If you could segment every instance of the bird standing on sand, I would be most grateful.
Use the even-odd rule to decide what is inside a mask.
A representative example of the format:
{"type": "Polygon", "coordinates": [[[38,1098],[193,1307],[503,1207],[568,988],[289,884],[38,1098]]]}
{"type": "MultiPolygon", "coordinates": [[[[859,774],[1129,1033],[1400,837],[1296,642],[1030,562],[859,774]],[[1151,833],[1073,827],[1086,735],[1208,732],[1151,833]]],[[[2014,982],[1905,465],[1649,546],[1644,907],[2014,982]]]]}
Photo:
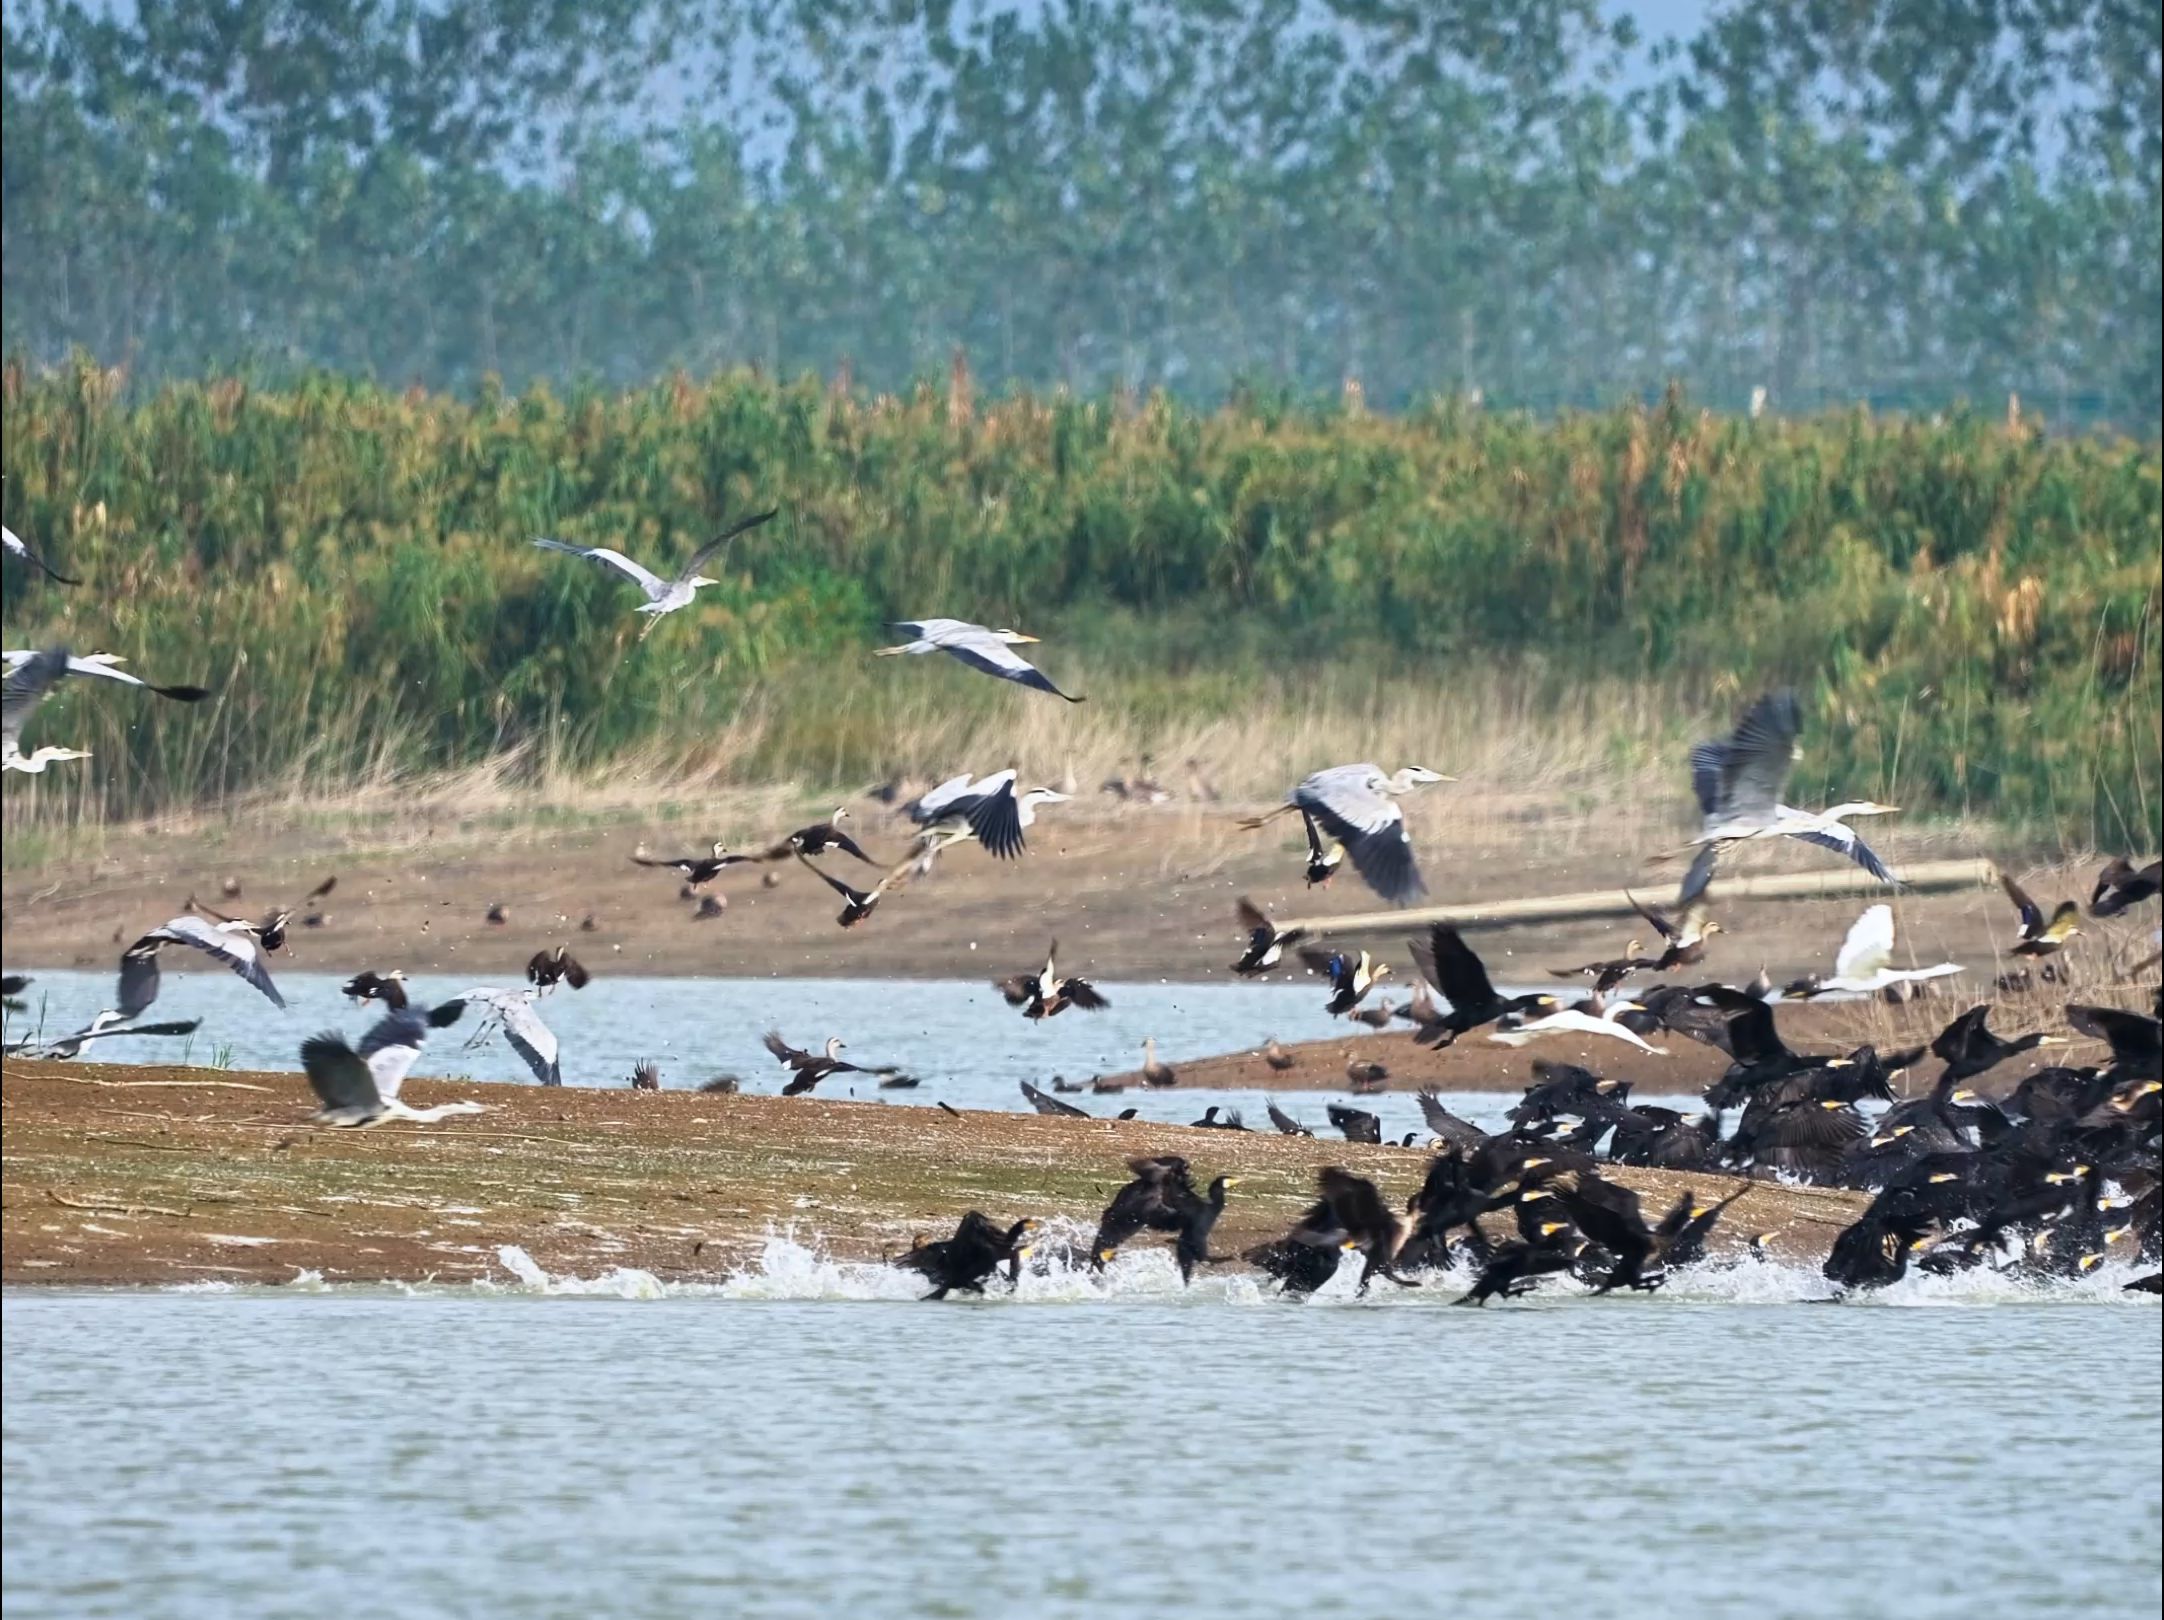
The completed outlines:
{"type": "Polygon", "coordinates": [[[1697,743],[1689,757],[1694,789],[1703,817],[1702,830],[1688,848],[1696,852],[1679,892],[1678,905],[1687,906],[1702,895],[1713,877],[1720,852],[1737,843],[1777,837],[1792,838],[1840,853],[1884,883],[1898,885],[1898,878],[1846,822],[1852,817],[1897,813],[1899,807],[1868,801],[1848,801],[1819,812],[1797,810],[1779,799],[1798,755],[1796,741],[1802,726],[1801,708],[1794,691],[1784,689],[1764,695],[1746,712],[1730,738],[1697,743]]]}
{"type": "Polygon", "coordinates": [[[1059,697],[1068,703],[1080,703],[1086,699],[1065,694],[1040,671],[1012,650],[1017,645],[1036,644],[1040,638],[1003,628],[994,629],[958,619],[934,618],[921,621],[891,621],[888,628],[911,638],[903,644],[877,649],[876,656],[922,655],[941,651],[978,671],[1059,697]]]}
{"type": "Polygon", "coordinates": [[[1335,865],[1327,859],[1331,846],[1340,847],[1375,893],[1394,905],[1406,904],[1425,892],[1398,800],[1421,786],[1453,779],[1422,766],[1408,766],[1388,775],[1372,762],[1326,768],[1307,777],[1294,788],[1286,804],[1262,816],[1243,820],[1242,827],[1256,830],[1278,816],[1298,811],[1307,826],[1311,852],[1309,882],[1316,883],[1315,867],[1335,865]]]}
{"type": "Polygon", "coordinates": [[[647,619],[639,634],[642,642],[662,617],[692,604],[698,589],[720,583],[698,572],[734,538],[773,519],[779,509],[771,509],[736,522],[695,551],[675,577],[665,580],[621,552],[601,547],[581,547],[550,538],[538,538],[533,543],[534,547],[588,559],[620,574],[638,585],[647,600],[634,610],[647,619]]]}

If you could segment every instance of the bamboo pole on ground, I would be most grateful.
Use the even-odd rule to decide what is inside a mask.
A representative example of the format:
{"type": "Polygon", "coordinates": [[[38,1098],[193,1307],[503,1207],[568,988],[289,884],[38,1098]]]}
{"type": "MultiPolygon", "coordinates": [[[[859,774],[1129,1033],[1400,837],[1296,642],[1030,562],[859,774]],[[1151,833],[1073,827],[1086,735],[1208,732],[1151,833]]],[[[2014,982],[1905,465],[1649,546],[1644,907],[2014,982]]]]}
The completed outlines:
{"type": "MultiPolygon", "coordinates": [[[[1628,893],[1615,889],[1533,898],[1465,903],[1307,918],[1277,920],[1279,928],[1302,928],[1312,937],[1353,932],[1407,932],[1441,922],[1467,931],[1518,924],[1636,914],[1628,893]]],[[[1857,867],[1714,881],[1706,895],[1713,904],[1746,900],[1837,897],[1863,893],[1895,893],[1857,867]]],[[[1971,858],[1920,863],[1900,873],[1903,892],[1940,892],[1991,885],[1999,871],[1988,858],[1971,858]]],[[[1665,884],[1640,894],[1648,904],[1666,904],[1665,884]]]]}

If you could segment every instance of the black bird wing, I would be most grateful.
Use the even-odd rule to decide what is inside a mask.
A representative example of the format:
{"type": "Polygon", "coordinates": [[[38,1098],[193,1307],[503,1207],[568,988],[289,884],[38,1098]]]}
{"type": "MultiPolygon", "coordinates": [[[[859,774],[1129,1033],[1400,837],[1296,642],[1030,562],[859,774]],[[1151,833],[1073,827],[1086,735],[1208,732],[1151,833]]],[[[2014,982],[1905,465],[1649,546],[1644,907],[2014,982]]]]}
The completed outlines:
{"type": "Polygon", "coordinates": [[[994,987],[1009,1006],[1023,1006],[1038,997],[1038,976],[1032,973],[1013,976],[992,982],[994,987]]]}
{"type": "Polygon", "coordinates": [[[1058,988],[1070,1004],[1085,1010],[1103,1010],[1111,1004],[1088,980],[1076,978],[1062,980],[1058,988]]]}
{"type": "Polygon", "coordinates": [[[1583,1172],[1548,1184],[1581,1232],[1589,1239],[1621,1260],[1641,1262],[1653,1251],[1653,1235],[1643,1217],[1637,1193],[1599,1176],[1583,1172]]]}
{"type": "Polygon", "coordinates": [[[1356,1243],[1373,1255],[1379,1255],[1385,1261],[1394,1256],[1401,1225],[1373,1182],[1336,1166],[1324,1166],[1318,1173],[1318,1188],[1336,1220],[1356,1243]]]}
{"type": "Polygon", "coordinates": [[[150,1007],[157,999],[161,983],[161,972],[155,949],[140,950],[141,941],[124,952],[119,965],[116,1008],[123,1018],[132,1020],[150,1007]]]}
{"type": "Polygon", "coordinates": [[[1348,1141],[1370,1144],[1379,1144],[1381,1140],[1380,1118],[1366,1111],[1332,1103],[1326,1105],[1326,1114],[1331,1124],[1340,1131],[1348,1141]]]}
{"type": "Polygon", "coordinates": [[[825,829],[824,841],[827,846],[837,849],[867,865],[878,865],[876,861],[865,852],[848,834],[830,826],[825,829]]]}
{"type": "Polygon", "coordinates": [[[676,579],[679,583],[686,581],[695,575],[731,541],[746,532],[770,521],[779,513],[777,507],[737,521],[723,530],[695,551],[678,572],[676,579]]]}
{"type": "Polygon", "coordinates": [[[1673,942],[1680,934],[1680,926],[1665,913],[1649,906],[1638,900],[1635,895],[1626,890],[1626,898],[1636,911],[1664,940],[1673,942]]]}
{"type": "Polygon", "coordinates": [[[2127,1078],[2155,1078],[2160,1060],[2160,1021],[2129,1010],[2081,1004],[2069,1004],[2065,1010],[2070,1024],[2080,1032],[2109,1042],[2115,1063],[2120,1069],[2138,1071],[2127,1078]]]}
{"type": "Polygon", "coordinates": [[[1424,1120],[1432,1134],[1465,1151],[1474,1150],[1488,1139],[1488,1133],[1448,1110],[1441,1104],[1438,1094],[1431,1090],[1421,1090],[1417,1097],[1424,1120]]]}
{"type": "Polygon", "coordinates": [[[941,651],[979,672],[1056,696],[1071,704],[1083,703],[1087,698],[1067,694],[1055,685],[1041,670],[1002,644],[988,642],[982,645],[967,641],[942,641],[939,646],[941,651]]]}
{"type": "Polygon", "coordinates": [[[1433,925],[1426,940],[1415,939],[1410,946],[1413,959],[1423,976],[1446,998],[1455,1013],[1492,1007],[1498,999],[1483,964],[1454,928],[1443,924],[1433,925]]]}
{"type": "MultiPolygon", "coordinates": [[[[1362,878],[1378,896],[1394,905],[1406,905],[1426,892],[1399,804],[1385,799],[1366,821],[1355,821],[1318,798],[1301,799],[1300,806],[1317,825],[1345,849],[1362,878]]],[[[1311,831],[1311,850],[1316,844],[1311,831]]]]}
{"type": "Polygon", "coordinates": [[[1899,880],[1884,860],[1851,828],[1843,827],[1837,830],[1832,828],[1794,831],[1788,835],[1792,838],[1842,855],[1851,860],[1876,879],[1891,886],[1899,886],[1899,880]]]}
{"type": "Polygon", "coordinates": [[[1711,816],[1719,806],[1727,755],[1726,745],[1719,741],[1708,740],[1698,743],[1690,750],[1689,762],[1694,792],[1702,815],[1711,816]]]}
{"type": "Polygon", "coordinates": [[[1266,1102],[1268,1116],[1273,1124],[1281,1133],[1289,1135],[1312,1135],[1309,1131],[1296,1120],[1282,1110],[1273,1102],[1266,1102]]]}
{"type": "Polygon", "coordinates": [[[981,798],[968,812],[968,824],[980,844],[996,858],[1009,859],[1016,857],[1024,851],[1026,844],[1019,818],[1019,807],[1015,792],[1015,773],[1003,772],[996,787],[981,798]]]}
{"type": "Polygon", "coordinates": [[[338,880],[335,874],[328,877],[308,892],[304,899],[304,904],[314,902],[326,897],[335,890],[338,880]]]}
{"type": "Polygon", "coordinates": [[[790,1046],[778,1032],[769,1030],[762,1037],[762,1043],[771,1054],[781,1062],[794,1068],[801,1069],[810,1065],[815,1061],[810,1053],[790,1046]]]}
{"type": "Polygon", "coordinates": [[[1971,1008],[1956,1017],[1931,1041],[1930,1052],[1950,1065],[1957,1063],[1968,1057],[1983,1031],[1990,1011],[1990,1004],[1984,1003],[1971,1008]]]}
{"type": "Polygon", "coordinates": [[[853,906],[863,906],[873,897],[867,892],[858,890],[844,881],[828,873],[800,853],[798,857],[800,863],[826,883],[833,891],[842,896],[853,906]]]}
{"type": "Polygon", "coordinates": [[[1351,987],[1354,970],[1354,961],[1342,952],[1302,949],[1298,954],[1301,961],[1312,971],[1326,976],[1336,991],[1343,991],[1351,987]]]}
{"type": "Polygon", "coordinates": [[[1269,917],[1246,896],[1236,898],[1235,909],[1240,925],[1254,935],[1274,937],[1275,929],[1269,917]]]}
{"type": "Polygon", "coordinates": [[[2002,887],[2019,914],[2021,932],[2024,938],[2032,938],[2043,932],[2045,920],[2039,906],[2027,892],[2011,877],[2001,873],[2002,887]]]}
{"type": "Polygon", "coordinates": [[[299,1051],[306,1077],[325,1108],[381,1108],[383,1100],[368,1064],[340,1035],[328,1031],[304,1040],[299,1051]]]}
{"type": "Polygon", "coordinates": [[[1703,996],[1729,1015],[1727,1027],[1732,1055],[1740,1061],[1751,1062],[1783,1055],[1789,1050],[1778,1034],[1772,1005],[1758,997],[1723,986],[1708,986],[1703,996]]]}
{"type": "Polygon", "coordinates": [[[1020,1081],[1020,1088],[1025,1098],[1039,1114],[1058,1117],[1090,1117],[1084,1109],[1066,1103],[1045,1093],[1027,1081],[1020,1081]]]}
{"type": "Polygon", "coordinates": [[[81,579],[62,574],[11,530],[0,528],[0,534],[5,534],[5,550],[10,554],[20,556],[57,583],[71,586],[81,584],[81,579]]]}

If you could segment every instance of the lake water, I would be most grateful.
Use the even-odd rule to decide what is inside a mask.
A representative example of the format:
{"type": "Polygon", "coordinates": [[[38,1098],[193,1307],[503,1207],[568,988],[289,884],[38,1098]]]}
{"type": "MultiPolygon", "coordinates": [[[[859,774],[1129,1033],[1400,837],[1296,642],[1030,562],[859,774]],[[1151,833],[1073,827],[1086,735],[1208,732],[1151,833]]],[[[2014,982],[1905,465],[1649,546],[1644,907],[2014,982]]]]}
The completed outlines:
{"type": "MultiPolygon", "coordinates": [[[[830,1034],[844,1038],[847,1058],[869,1065],[895,1064],[924,1081],[917,1090],[884,1092],[846,1076],[821,1084],[817,1095],[989,1109],[1025,1109],[1018,1081],[1049,1089],[1055,1074],[1076,1081],[1139,1067],[1143,1038],[1154,1035],[1167,1063],[1260,1046],[1274,1034],[1288,1043],[1327,1037],[1354,1053],[1374,1032],[1323,1013],[1327,990],[1319,981],[1255,984],[1115,983],[1104,986],[1111,1007],[1031,1022],[1009,1007],[988,983],[959,981],[681,979],[597,976],[584,992],[557,990],[538,1009],[559,1040],[566,1083],[621,1086],[641,1058],[659,1062],[665,1087],[695,1086],[719,1073],[736,1073],[751,1092],[776,1092],[788,1075],[759,1044],[763,1031],[776,1027],[796,1046],[818,1050],[830,1034]]],[[[281,1013],[230,973],[168,973],[151,1019],[204,1018],[203,1029],[187,1039],[100,1042],[88,1054],[104,1062],[221,1062],[243,1069],[296,1070],[301,1039],[326,1027],[356,1038],[379,1013],[353,1008],[339,993],[340,975],[278,974],[289,1008],[281,1013]]],[[[114,998],[111,974],[39,972],[9,1037],[37,1027],[50,1036],[83,1027],[114,998]]],[[[1068,1096],[1064,1100],[1105,1116],[1133,1106],[1152,1121],[1189,1123],[1211,1103],[1240,1110],[1248,1125],[1269,1130],[1263,1092],[1209,1090],[1185,1084],[1170,1090],[1068,1096]]],[[[480,1020],[473,1014],[426,1047],[413,1073],[531,1084],[530,1072],[498,1037],[475,1049],[463,1044],[480,1020]]],[[[1340,1089],[1273,1095],[1280,1106],[1318,1131],[1328,1131],[1325,1104],[1348,1101],[1379,1115],[1389,1138],[1423,1128],[1414,1096],[1402,1092],[1357,1098],[1340,1089]]],[[[1660,1100],[1659,1060],[1618,1044],[1612,1072],[1638,1080],[1638,1100],[1660,1100]]],[[[1450,1098],[1454,1112],[1495,1128],[1517,1095],[1469,1093],[1450,1098]]],[[[450,998],[470,984],[427,979],[412,986],[416,1004],[450,998]]]]}
{"type": "Polygon", "coordinates": [[[4,1514],[0,1559],[9,1617],[592,1616],[1591,1616],[1784,1617],[2155,1616],[2160,1598],[2160,1311],[2092,1283],[2038,1296],[1987,1278],[1902,1289],[1871,1303],[1807,1308],[1811,1278],[1753,1264],[1640,1300],[1557,1297],[1479,1311],[1447,1309],[1438,1290],[1285,1304],[1234,1278],[1174,1294],[1167,1267],[1135,1265],[1107,1288],[1065,1278],[1026,1278],[1021,1298],[936,1306],[907,1301],[915,1283],[784,1249],[718,1292],[665,1292],[633,1276],[442,1292],[12,1293],[5,1298],[4,1514]]]}

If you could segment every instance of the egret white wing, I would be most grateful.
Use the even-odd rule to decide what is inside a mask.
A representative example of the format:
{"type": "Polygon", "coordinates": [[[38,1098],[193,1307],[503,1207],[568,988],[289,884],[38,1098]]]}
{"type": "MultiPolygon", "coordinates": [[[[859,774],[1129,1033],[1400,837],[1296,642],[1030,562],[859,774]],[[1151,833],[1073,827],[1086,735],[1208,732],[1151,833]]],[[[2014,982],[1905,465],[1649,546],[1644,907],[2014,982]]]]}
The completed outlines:
{"type": "Polygon", "coordinates": [[[1891,907],[1882,903],[1868,907],[1851,927],[1836,957],[1835,976],[1842,979],[1861,979],[1870,977],[1890,965],[1895,939],[1894,921],[1891,907]]]}

